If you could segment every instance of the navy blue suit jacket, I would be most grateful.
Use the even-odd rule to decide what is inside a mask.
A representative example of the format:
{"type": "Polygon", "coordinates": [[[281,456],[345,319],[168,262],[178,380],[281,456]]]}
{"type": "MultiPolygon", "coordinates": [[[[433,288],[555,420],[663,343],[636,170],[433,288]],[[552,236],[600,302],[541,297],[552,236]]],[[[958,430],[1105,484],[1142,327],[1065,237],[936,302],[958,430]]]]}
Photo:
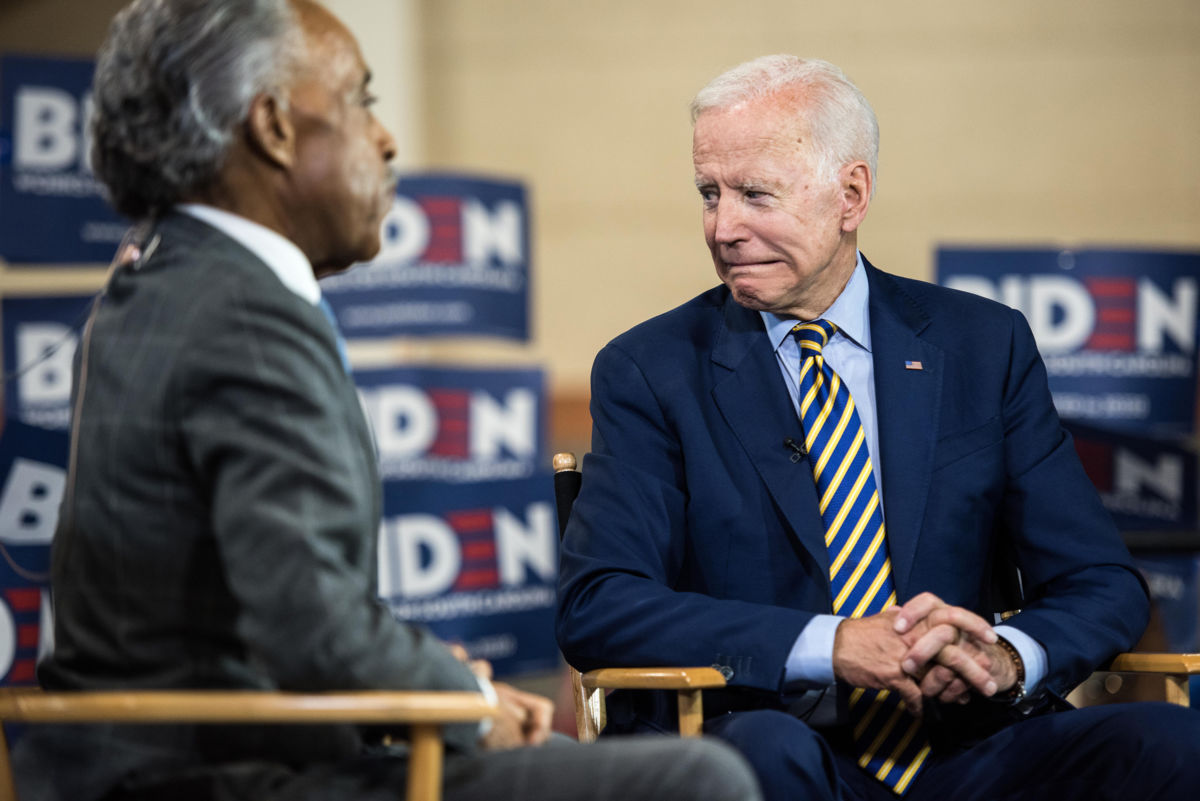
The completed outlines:
{"type": "MultiPolygon", "coordinates": [[[[584,461],[584,480],[562,548],[557,635],[567,660],[584,671],[598,666],[713,665],[722,668],[733,691],[706,704],[706,711],[781,703],[785,660],[798,635],[814,614],[831,612],[828,560],[809,462],[793,462],[784,438],[802,439],[802,430],[759,315],[736,304],[722,286],[619,336],[599,353],[592,374],[593,451],[584,461]]],[[[872,337],[884,508],[896,590],[901,603],[925,590],[989,618],[993,553],[1009,548],[1023,571],[1028,601],[1021,613],[1008,621],[1045,646],[1048,656],[1047,689],[1064,693],[1103,660],[1133,644],[1145,626],[1149,609],[1144,586],[1057,418],[1031,330],[1019,312],[979,297],[884,273],[867,264],[872,337]]]]}

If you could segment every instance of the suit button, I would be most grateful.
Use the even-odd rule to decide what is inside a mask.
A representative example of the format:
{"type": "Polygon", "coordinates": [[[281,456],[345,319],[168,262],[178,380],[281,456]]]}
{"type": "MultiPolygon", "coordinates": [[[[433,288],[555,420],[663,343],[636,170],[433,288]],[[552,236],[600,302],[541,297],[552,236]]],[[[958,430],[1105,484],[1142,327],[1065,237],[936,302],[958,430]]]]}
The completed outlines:
{"type": "Polygon", "coordinates": [[[734,674],[733,670],[730,666],[713,664],[711,667],[719,672],[726,681],[731,680],[734,674]]]}

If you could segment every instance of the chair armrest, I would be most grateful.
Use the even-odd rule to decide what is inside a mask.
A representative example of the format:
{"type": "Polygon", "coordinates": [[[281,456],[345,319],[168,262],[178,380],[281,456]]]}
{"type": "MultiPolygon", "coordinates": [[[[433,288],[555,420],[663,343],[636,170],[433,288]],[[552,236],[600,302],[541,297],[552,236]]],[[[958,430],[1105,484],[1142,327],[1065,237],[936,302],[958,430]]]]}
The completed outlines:
{"type": "Polygon", "coordinates": [[[92,691],[44,692],[35,688],[6,688],[0,692],[0,719],[44,723],[110,722],[121,723],[243,723],[302,723],[325,722],[437,724],[471,722],[492,716],[498,710],[482,694],[469,692],[358,691],[354,692],[304,693],[257,691],[92,691]]]}
{"type": "Polygon", "coordinates": [[[1191,675],[1200,675],[1200,653],[1139,653],[1131,652],[1117,655],[1109,664],[1101,668],[1106,671],[1128,673],[1149,673],[1191,675]]]}
{"type": "Polygon", "coordinates": [[[594,670],[580,676],[576,699],[576,711],[581,741],[591,742],[606,725],[606,713],[603,689],[643,689],[676,690],[678,695],[679,730],[682,737],[700,737],[703,724],[702,690],[726,687],[726,679],[712,667],[677,668],[673,667],[653,667],[649,668],[606,668],[594,670]]]}
{"type": "MultiPolygon", "coordinates": [[[[499,710],[480,693],[443,691],[372,691],[301,693],[247,690],[229,691],[187,690],[91,691],[44,692],[37,688],[0,688],[0,722],[49,723],[91,723],[100,722],[153,724],[182,723],[401,723],[409,725],[410,760],[405,797],[410,801],[435,801],[441,798],[443,745],[441,727],[445,724],[474,722],[491,716],[499,710]]],[[[0,726],[0,801],[16,799],[7,744],[0,726]]]]}
{"type": "Polygon", "coordinates": [[[696,690],[722,688],[726,687],[726,680],[716,669],[709,667],[676,668],[672,667],[654,667],[652,668],[604,668],[590,671],[582,675],[583,686],[588,689],[645,689],[696,690]]]}

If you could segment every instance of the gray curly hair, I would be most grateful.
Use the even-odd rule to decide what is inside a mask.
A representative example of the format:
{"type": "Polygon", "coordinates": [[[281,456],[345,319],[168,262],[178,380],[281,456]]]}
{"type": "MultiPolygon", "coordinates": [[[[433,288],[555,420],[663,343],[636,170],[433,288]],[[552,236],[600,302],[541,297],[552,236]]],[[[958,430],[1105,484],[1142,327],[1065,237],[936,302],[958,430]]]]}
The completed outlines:
{"type": "Polygon", "coordinates": [[[286,104],[283,87],[303,48],[303,34],[289,0],[136,0],[115,17],[98,57],[93,83],[94,110],[91,125],[93,171],[106,186],[115,210],[135,220],[159,214],[190,194],[211,184],[222,166],[236,126],[244,120],[255,95],[273,92],[286,104]]]}
{"type": "Polygon", "coordinates": [[[813,138],[818,165],[824,178],[834,180],[839,169],[850,162],[861,160],[869,164],[873,178],[877,175],[879,131],[875,113],[863,94],[836,65],[819,59],[805,59],[790,55],[768,55],[740,64],[715,78],[697,93],[690,107],[693,124],[702,113],[711,109],[725,109],[744,101],[770,95],[792,87],[803,87],[813,100],[803,111],[804,121],[813,138]]]}

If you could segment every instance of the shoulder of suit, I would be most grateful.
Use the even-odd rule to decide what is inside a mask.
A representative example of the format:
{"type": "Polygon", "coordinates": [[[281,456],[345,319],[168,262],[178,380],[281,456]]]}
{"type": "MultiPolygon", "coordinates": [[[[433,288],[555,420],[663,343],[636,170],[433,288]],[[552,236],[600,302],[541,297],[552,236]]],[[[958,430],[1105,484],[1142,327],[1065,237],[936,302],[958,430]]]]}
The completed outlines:
{"type": "Polygon", "coordinates": [[[963,321],[970,322],[975,326],[1011,325],[1014,315],[1021,315],[1018,311],[997,301],[968,292],[917,279],[903,277],[876,269],[875,289],[882,289],[887,295],[890,302],[907,304],[934,323],[963,321]]]}
{"type": "Polygon", "coordinates": [[[723,317],[726,302],[729,297],[728,289],[723,285],[719,285],[674,308],[640,323],[616,337],[609,344],[628,349],[641,347],[647,344],[665,346],[672,342],[689,343],[693,348],[710,332],[715,332],[723,317]]]}
{"type": "Polygon", "coordinates": [[[252,298],[263,303],[288,307],[311,306],[284,286],[268,265],[234,239],[201,221],[183,214],[169,214],[155,226],[152,236],[161,238],[146,265],[148,275],[162,269],[162,278],[171,284],[192,303],[220,303],[229,298],[252,298]]]}

